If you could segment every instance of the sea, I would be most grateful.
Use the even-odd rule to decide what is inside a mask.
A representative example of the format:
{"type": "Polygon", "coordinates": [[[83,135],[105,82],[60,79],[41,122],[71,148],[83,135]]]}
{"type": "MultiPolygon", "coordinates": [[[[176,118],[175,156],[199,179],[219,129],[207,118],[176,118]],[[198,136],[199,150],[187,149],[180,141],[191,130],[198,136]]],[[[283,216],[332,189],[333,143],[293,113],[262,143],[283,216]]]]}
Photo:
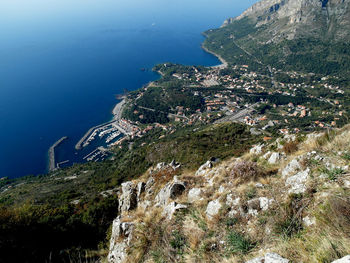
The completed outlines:
{"type": "Polygon", "coordinates": [[[257,0],[73,0],[0,0],[0,177],[14,178],[29,175],[45,174],[48,170],[48,148],[62,137],[68,135],[68,139],[56,148],[57,162],[68,161],[67,166],[82,160],[76,157],[81,155],[73,147],[89,128],[112,119],[112,109],[118,101],[115,95],[120,94],[125,90],[135,90],[161,76],[151,70],[155,64],[169,62],[194,65],[212,66],[220,63],[217,58],[201,49],[204,38],[201,33],[206,30],[219,27],[226,18],[237,16],[257,0]]]}

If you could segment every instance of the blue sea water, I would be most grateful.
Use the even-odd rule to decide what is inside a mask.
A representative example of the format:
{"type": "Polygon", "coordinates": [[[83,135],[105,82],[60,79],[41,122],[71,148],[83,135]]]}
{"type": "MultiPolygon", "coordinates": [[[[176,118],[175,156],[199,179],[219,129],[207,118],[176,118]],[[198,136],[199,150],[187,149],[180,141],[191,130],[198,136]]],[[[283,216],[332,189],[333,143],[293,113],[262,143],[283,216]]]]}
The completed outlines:
{"type": "Polygon", "coordinates": [[[46,173],[48,148],[61,137],[70,136],[58,149],[58,157],[61,161],[71,158],[74,154],[74,145],[89,128],[112,119],[111,111],[116,103],[115,94],[121,93],[123,89],[134,90],[160,76],[150,70],[140,71],[141,68],[151,69],[155,64],[165,62],[211,66],[219,63],[217,58],[203,51],[200,46],[204,39],[200,32],[220,26],[226,18],[238,15],[257,0],[240,1],[236,0],[93,0],[0,0],[0,177],[8,176],[12,178],[33,174],[46,173]]]}

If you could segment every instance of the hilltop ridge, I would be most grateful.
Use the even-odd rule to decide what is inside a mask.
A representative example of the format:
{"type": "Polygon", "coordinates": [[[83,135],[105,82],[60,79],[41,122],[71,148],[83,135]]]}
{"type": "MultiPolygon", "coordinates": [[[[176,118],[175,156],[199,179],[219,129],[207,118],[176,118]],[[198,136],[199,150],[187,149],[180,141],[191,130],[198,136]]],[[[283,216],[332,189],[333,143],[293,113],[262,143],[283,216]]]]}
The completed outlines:
{"type": "Polygon", "coordinates": [[[325,74],[335,74],[340,76],[347,77],[346,73],[350,67],[349,59],[350,35],[350,5],[348,1],[338,0],[323,1],[317,0],[282,0],[263,0],[255,4],[238,17],[227,19],[221,28],[210,30],[205,33],[208,37],[205,43],[206,48],[220,55],[227,61],[234,64],[243,62],[253,64],[257,62],[282,69],[325,74]]]}

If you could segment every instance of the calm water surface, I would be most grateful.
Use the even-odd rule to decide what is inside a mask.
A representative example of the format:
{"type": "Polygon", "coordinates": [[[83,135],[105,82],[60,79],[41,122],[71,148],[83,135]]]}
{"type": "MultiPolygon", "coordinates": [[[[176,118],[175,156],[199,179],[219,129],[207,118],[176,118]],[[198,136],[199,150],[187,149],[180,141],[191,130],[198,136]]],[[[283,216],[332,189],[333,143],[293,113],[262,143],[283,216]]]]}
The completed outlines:
{"type": "Polygon", "coordinates": [[[114,94],[122,93],[123,89],[134,90],[159,77],[150,70],[143,72],[141,68],[151,69],[155,64],[169,61],[179,63],[211,66],[220,63],[217,59],[200,48],[203,39],[201,32],[221,25],[225,18],[237,15],[256,1],[254,0],[241,1],[235,0],[114,0],[0,0],[0,176],[18,177],[30,174],[45,173],[47,168],[47,153],[49,146],[63,136],[70,137],[58,150],[58,156],[60,160],[70,159],[74,154],[73,146],[90,127],[112,119],[111,111],[116,101],[114,94]]]}

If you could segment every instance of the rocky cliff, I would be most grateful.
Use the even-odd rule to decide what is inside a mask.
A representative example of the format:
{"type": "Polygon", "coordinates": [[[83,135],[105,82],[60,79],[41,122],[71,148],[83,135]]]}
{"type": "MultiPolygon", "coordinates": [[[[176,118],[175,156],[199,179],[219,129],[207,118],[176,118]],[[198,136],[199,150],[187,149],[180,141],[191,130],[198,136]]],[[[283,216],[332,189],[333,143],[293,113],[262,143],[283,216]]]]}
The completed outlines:
{"type": "Polygon", "coordinates": [[[225,25],[244,18],[250,18],[256,22],[256,27],[266,26],[264,34],[268,34],[272,41],[280,41],[284,39],[293,39],[297,37],[303,37],[308,36],[324,38],[328,38],[339,41],[348,40],[350,36],[350,6],[349,1],[341,0],[264,0],[255,4],[238,17],[226,21],[225,25]]]}
{"type": "Polygon", "coordinates": [[[350,67],[350,2],[345,0],[262,0],[251,7],[238,17],[227,19],[221,28],[208,31],[204,34],[208,37],[204,45],[209,50],[219,55],[228,62],[234,64],[248,65],[256,70],[264,66],[272,66],[281,70],[311,72],[325,75],[332,74],[346,77],[350,67]]]}
{"type": "Polygon", "coordinates": [[[114,220],[110,242],[108,262],[114,263],[135,262],[245,262],[250,263],[265,262],[349,262],[350,246],[350,176],[349,164],[350,146],[350,126],[331,133],[316,133],[305,135],[286,135],[273,142],[256,145],[240,158],[234,158],[223,160],[212,158],[195,171],[182,170],[181,165],[174,161],[169,164],[161,163],[151,168],[139,179],[122,184],[119,200],[119,216],[114,220]]]}

